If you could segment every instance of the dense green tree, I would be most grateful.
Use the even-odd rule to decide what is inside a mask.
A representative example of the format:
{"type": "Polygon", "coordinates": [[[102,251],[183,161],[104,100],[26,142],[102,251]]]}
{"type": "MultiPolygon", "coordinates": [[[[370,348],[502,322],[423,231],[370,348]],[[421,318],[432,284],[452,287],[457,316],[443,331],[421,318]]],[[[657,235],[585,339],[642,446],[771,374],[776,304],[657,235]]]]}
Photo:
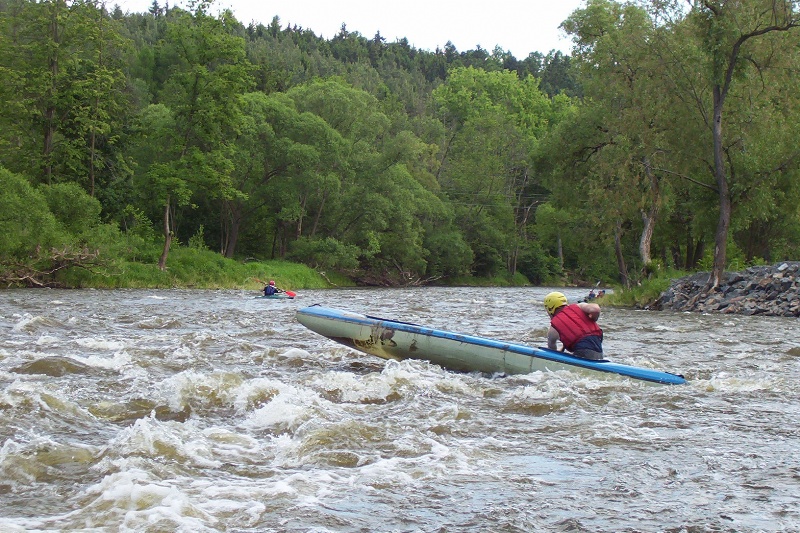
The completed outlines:
{"type": "Polygon", "coordinates": [[[35,255],[39,250],[61,245],[65,241],[65,236],[56,219],[50,211],[46,200],[42,194],[32,187],[26,178],[0,167],[0,237],[0,260],[7,265],[26,256],[35,255]]]}
{"type": "Polygon", "coordinates": [[[661,52],[662,63],[669,73],[682,100],[692,107],[697,121],[701,122],[711,135],[706,158],[712,171],[712,184],[717,196],[718,217],[714,239],[713,263],[707,287],[717,287],[725,270],[730,232],[737,200],[758,194],[767,206],[774,192],[786,191],[785,187],[770,186],[785,179],[785,174],[797,170],[797,154],[794,146],[796,115],[788,122],[780,119],[796,109],[795,98],[786,99],[786,92],[781,90],[781,83],[787,81],[783,74],[796,68],[796,28],[800,23],[800,15],[795,2],[784,0],[745,0],[738,2],[706,0],[690,3],[687,9],[676,2],[660,2],[653,5],[654,16],[664,23],[655,53],[661,52]],[[766,115],[779,119],[781,128],[771,121],[761,122],[766,115]],[[768,163],[762,155],[762,150],[769,150],[768,163]]]}
{"type": "Polygon", "coordinates": [[[300,86],[288,92],[299,110],[320,116],[343,137],[346,144],[345,153],[348,173],[343,174],[338,196],[327,199],[325,218],[313,227],[321,227],[326,235],[334,235],[344,243],[357,246],[361,251],[362,266],[377,273],[381,280],[408,282],[417,279],[425,273],[431,251],[424,247],[425,235],[423,219],[438,218],[443,211],[443,206],[432,190],[437,187],[434,175],[436,160],[433,156],[436,148],[423,142],[410,131],[392,132],[392,122],[376,98],[339,80],[332,79],[300,86]]]}
{"type": "Polygon", "coordinates": [[[226,257],[233,257],[242,225],[258,213],[269,218],[282,217],[283,222],[295,222],[294,238],[302,237],[307,215],[311,217],[310,230],[305,228],[312,238],[315,234],[327,198],[338,190],[345,164],[343,160],[344,145],[341,136],[322,119],[314,114],[297,112],[293,101],[284,94],[269,96],[259,93],[252,93],[244,96],[242,119],[232,156],[234,167],[232,174],[233,186],[241,193],[223,201],[224,237],[222,249],[226,257]],[[281,198],[278,193],[284,189],[285,198],[281,198]]]}
{"type": "Polygon", "coordinates": [[[39,191],[45,199],[49,210],[65,230],[72,235],[79,235],[90,230],[99,224],[102,207],[97,199],[88,195],[78,184],[71,182],[40,186],[39,191]]]}
{"type": "Polygon", "coordinates": [[[91,269],[101,266],[101,262],[108,262],[111,256],[108,252],[121,238],[116,226],[101,223],[100,215],[101,207],[100,202],[75,183],[42,184],[34,188],[26,177],[12,173],[0,166],[0,267],[0,284],[18,286],[61,286],[58,273],[71,269],[91,269]]]}
{"type": "Polygon", "coordinates": [[[495,275],[505,269],[515,273],[522,243],[527,239],[527,225],[532,222],[530,215],[537,201],[536,195],[538,183],[531,165],[530,154],[538,139],[548,128],[548,120],[554,117],[550,103],[540,90],[534,78],[518,79],[516,73],[507,71],[490,72],[468,67],[452,70],[445,84],[436,89],[434,96],[444,114],[448,130],[444,148],[439,181],[455,207],[458,223],[473,249],[474,257],[473,270],[482,275],[495,275]]]}
{"type": "Polygon", "coordinates": [[[569,183],[568,189],[580,182],[584,200],[576,204],[568,190],[563,195],[575,208],[584,209],[585,219],[602,221],[597,229],[599,240],[605,235],[614,248],[620,281],[627,287],[630,282],[628,251],[622,249],[624,233],[635,227],[640,234],[638,252],[642,268],[648,270],[652,261],[651,242],[659,216],[663,211],[666,182],[656,167],[663,167],[667,145],[664,133],[670,129],[674,116],[668,103],[669,99],[659,74],[660,67],[643,43],[653,42],[654,25],[644,9],[630,4],[620,4],[606,0],[590,0],[585,9],[576,10],[563,24],[575,43],[575,62],[580,72],[585,97],[579,113],[561,128],[553,131],[552,141],[562,154],[566,140],[566,152],[573,163],[563,167],[571,179],[553,181],[554,189],[569,183]]]}
{"type": "MultiPolygon", "coordinates": [[[[149,248],[143,255],[154,262],[158,253],[152,226],[157,221],[164,239],[159,266],[165,267],[173,237],[199,247],[212,246],[228,257],[289,257],[325,269],[343,269],[365,283],[408,284],[467,274],[490,276],[523,273],[530,281],[618,279],[631,284],[660,262],[692,268],[718,267],[722,249],[730,264],[790,257],[800,252],[800,183],[794,139],[800,131],[800,99],[793,87],[799,64],[794,3],[775,0],[669,2],[590,0],[563,23],[576,44],[572,54],[532,52],[520,60],[500,47],[459,51],[450,42],[436,51],[417,50],[404,38],[366,37],[343,27],[328,40],[303,27],[239,22],[228,11],[211,17],[209,1],[190,2],[189,11],[155,1],[146,13],[106,12],[101,2],[0,0],[0,163],[10,170],[0,202],[9,212],[0,223],[7,233],[5,249],[38,258],[26,267],[48,273],[83,258],[84,249],[118,240],[149,248]],[[99,217],[118,222],[127,232],[124,237],[99,217]],[[31,202],[31,214],[21,211],[22,202],[31,202]],[[703,249],[715,241],[714,257],[703,249]]],[[[141,259],[142,252],[118,252],[141,259]]]]}
{"type": "Polygon", "coordinates": [[[0,93],[7,104],[0,115],[0,160],[10,169],[28,174],[39,182],[77,181],[93,196],[99,183],[106,183],[113,174],[127,173],[127,162],[122,159],[116,145],[127,108],[124,91],[124,77],[121,69],[122,51],[125,45],[114,22],[99,1],[66,2],[62,0],[39,1],[11,0],[0,14],[0,64],[3,74],[0,78],[0,93]]]}
{"type": "Polygon", "coordinates": [[[171,116],[159,123],[173,126],[175,130],[168,134],[169,144],[151,148],[169,152],[167,156],[159,155],[146,171],[153,191],[160,191],[158,197],[162,207],[162,229],[164,237],[164,245],[158,267],[164,269],[176,229],[175,208],[189,205],[192,195],[201,192],[224,201],[239,193],[231,184],[232,163],[230,159],[231,139],[240,120],[240,98],[252,85],[243,39],[231,35],[227,30],[230,12],[216,19],[206,13],[206,4],[200,3],[194,13],[182,12],[168,22],[168,40],[164,44],[178,60],[158,97],[168,109],[160,114],[171,116]]]}

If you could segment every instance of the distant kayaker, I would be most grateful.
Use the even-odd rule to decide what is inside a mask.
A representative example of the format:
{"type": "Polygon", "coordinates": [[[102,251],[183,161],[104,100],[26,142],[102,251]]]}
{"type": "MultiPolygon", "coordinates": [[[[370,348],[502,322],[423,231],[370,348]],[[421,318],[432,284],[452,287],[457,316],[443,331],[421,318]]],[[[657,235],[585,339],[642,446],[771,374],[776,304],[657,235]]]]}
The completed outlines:
{"type": "Polygon", "coordinates": [[[567,350],[577,357],[594,360],[604,359],[602,345],[603,333],[597,323],[600,313],[600,306],[594,303],[581,302],[569,305],[566,296],[559,292],[551,292],[544,298],[544,305],[551,319],[550,327],[548,333],[548,348],[552,350],[558,350],[558,340],[562,343],[561,351],[567,350]]]}
{"type": "Polygon", "coordinates": [[[268,284],[264,287],[263,291],[265,296],[271,296],[279,293],[284,291],[276,287],[274,280],[270,280],[268,284]]]}

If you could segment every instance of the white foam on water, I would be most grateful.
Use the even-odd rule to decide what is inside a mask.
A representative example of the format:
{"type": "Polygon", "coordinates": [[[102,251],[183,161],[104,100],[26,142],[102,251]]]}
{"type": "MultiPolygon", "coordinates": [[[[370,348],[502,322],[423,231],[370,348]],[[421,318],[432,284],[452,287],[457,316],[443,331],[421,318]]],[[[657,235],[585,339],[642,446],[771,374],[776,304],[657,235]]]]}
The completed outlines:
{"type": "Polygon", "coordinates": [[[91,464],[97,455],[101,452],[100,448],[72,439],[67,443],[57,441],[46,435],[42,435],[37,431],[31,430],[17,435],[17,440],[7,439],[0,449],[0,476],[5,484],[13,486],[21,491],[28,487],[33,486],[49,476],[50,472],[61,470],[65,468],[84,468],[91,464]]]}
{"type": "Polygon", "coordinates": [[[131,426],[119,433],[111,443],[115,454],[126,456],[143,456],[168,461],[178,461],[184,464],[190,464],[199,468],[217,468],[221,467],[221,462],[214,458],[213,443],[204,438],[201,431],[195,427],[191,420],[183,423],[167,421],[163,422],[151,417],[139,419],[131,426]]]}
{"type": "Polygon", "coordinates": [[[6,439],[0,448],[0,475],[6,483],[19,480],[29,483],[35,483],[35,475],[19,465],[19,461],[15,458],[24,451],[25,447],[23,444],[12,439],[6,439]]]}
{"type": "Polygon", "coordinates": [[[592,443],[602,447],[612,443],[615,445],[620,445],[620,443],[631,444],[653,444],[663,439],[656,429],[650,427],[634,426],[627,424],[622,420],[609,417],[596,417],[594,423],[589,425],[584,426],[581,436],[584,441],[592,443]]]}
{"type": "Polygon", "coordinates": [[[13,316],[20,319],[12,326],[12,331],[19,332],[32,332],[39,328],[58,328],[63,329],[64,325],[57,320],[46,316],[38,315],[32,315],[29,313],[25,313],[21,315],[15,313],[13,316]]]}
{"type": "Polygon", "coordinates": [[[193,351],[190,346],[182,345],[172,351],[171,356],[180,359],[191,359],[193,355],[193,351]]]}
{"type": "Polygon", "coordinates": [[[352,478],[348,483],[354,486],[371,486],[375,487],[398,486],[413,486],[429,483],[434,480],[442,480],[463,474],[474,473],[480,466],[475,457],[475,447],[451,447],[435,439],[422,437],[410,438],[407,434],[396,443],[399,452],[392,456],[381,457],[369,463],[360,466],[352,472],[352,478]],[[464,449],[469,450],[470,456],[464,455],[464,449]]]}
{"type": "Polygon", "coordinates": [[[100,482],[87,488],[85,496],[93,499],[79,511],[82,520],[87,528],[114,526],[135,531],[145,530],[160,522],[162,527],[166,527],[165,521],[173,525],[176,531],[199,531],[217,523],[217,519],[212,515],[204,511],[191,496],[182,490],[174,480],[157,479],[148,472],[135,468],[105,476],[100,482]]]}
{"type": "Polygon", "coordinates": [[[739,375],[734,375],[727,372],[720,372],[715,375],[707,379],[690,380],[690,385],[701,390],[708,392],[724,392],[726,393],[762,391],[775,392],[784,388],[781,379],[775,376],[769,377],[765,376],[760,378],[754,375],[743,377],[739,375]]]}
{"type": "Polygon", "coordinates": [[[48,346],[61,343],[62,339],[58,337],[51,335],[46,335],[46,334],[38,337],[34,344],[38,346],[48,346]]]}
{"type": "Polygon", "coordinates": [[[288,360],[301,360],[306,361],[314,357],[307,351],[299,348],[290,348],[282,353],[280,356],[288,360]]]}
{"type": "MultiPolygon", "coordinates": [[[[225,517],[225,524],[235,524],[238,529],[255,527],[261,519],[268,508],[260,499],[260,491],[256,491],[254,486],[250,483],[234,489],[229,483],[222,487],[216,483],[209,483],[203,492],[204,502],[202,506],[204,511],[218,517],[225,517]]],[[[264,495],[264,499],[269,499],[269,495],[264,495]]]]}
{"type": "Polygon", "coordinates": [[[73,341],[81,347],[92,349],[112,351],[117,351],[125,348],[125,343],[121,341],[116,341],[108,340],[102,337],[89,337],[85,338],[80,338],[73,341]]]}
{"type": "Polygon", "coordinates": [[[12,326],[12,330],[16,332],[21,332],[27,329],[28,325],[33,323],[36,319],[41,320],[41,317],[35,317],[29,314],[30,313],[26,313],[22,315],[15,314],[14,317],[20,319],[12,326]]]}
{"type": "Polygon", "coordinates": [[[380,373],[371,373],[362,375],[345,372],[331,371],[317,376],[310,386],[326,391],[329,394],[336,394],[338,401],[345,403],[365,403],[388,400],[398,395],[403,397],[414,396],[421,391],[441,391],[468,396],[478,396],[482,393],[475,386],[475,378],[468,375],[449,372],[436,365],[423,361],[405,360],[401,361],[387,360],[380,373]]]}
{"type": "Polygon", "coordinates": [[[263,440],[254,438],[253,436],[218,427],[206,428],[202,433],[205,439],[207,439],[210,447],[212,447],[215,455],[219,460],[235,464],[245,462],[256,464],[263,460],[266,453],[264,447],[265,445],[263,440]]]}
{"type": "Polygon", "coordinates": [[[567,389],[563,380],[546,379],[546,375],[543,371],[534,373],[543,376],[537,384],[521,387],[512,390],[510,396],[512,400],[527,403],[533,402],[538,404],[543,402],[547,402],[552,406],[565,403],[565,392],[567,389]]]}
{"type": "Polygon", "coordinates": [[[180,411],[187,405],[196,404],[202,406],[210,406],[222,404],[229,405],[233,403],[236,393],[242,381],[241,375],[220,371],[214,372],[209,374],[198,372],[194,370],[187,370],[174,375],[162,382],[159,387],[167,402],[173,411],[180,411]]]}
{"type": "Polygon", "coordinates": [[[0,392],[0,404],[9,407],[25,409],[28,413],[37,411],[50,412],[74,416],[80,419],[91,418],[90,414],[80,405],[74,402],[69,396],[65,396],[62,390],[55,385],[43,384],[38,381],[25,381],[17,379],[8,385],[0,392]]]}
{"type": "Polygon", "coordinates": [[[322,400],[314,391],[291,388],[287,388],[262,407],[258,408],[249,415],[242,425],[252,430],[261,431],[267,430],[272,433],[277,434],[295,431],[302,424],[313,417],[318,410],[318,405],[322,400]]]}
{"type": "Polygon", "coordinates": [[[119,371],[123,369],[131,364],[131,357],[129,353],[123,349],[119,351],[115,352],[111,358],[95,355],[83,356],[76,354],[70,356],[72,359],[92,367],[96,368],[119,371]]]}
{"type": "Polygon", "coordinates": [[[366,401],[384,400],[393,390],[392,384],[388,383],[384,375],[378,376],[374,375],[360,376],[347,372],[330,372],[318,376],[313,385],[330,393],[335,392],[339,395],[340,401],[347,403],[360,403],[366,401]]]}
{"type": "MultiPolygon", "coordinates": [[[[727,325],[696,315],[632,313],[612,309],[608,351],[612,361],[688,374],[688,385],[654,386],[625,377],[560,371],[505,377],[454,373],[421,361],[392,362],[326,353],[320,359],[297,347],[320,346],[321,340],[284,317],[272,316],[267,335],[263,323],[230,328],[218,318],[237,311],[224,296],[209,302],[208,293],[182,293],[198,314],[170,323],[174,311],[144,297],[151,292],[176,301],[175,291],[129,291],[139,307],[119,303],[119,293],[108,292],[111,313],[86,327],[79,309],[53,309],[53,317],[77,315],[77,323],[43,321],[12,332],[20,317],[9,320],[0,347],[4,384],[0,404],[5,409],[6,463],[0,458],[0,477],[4,477],[0,531],[280,531],[452,530],[493,525],[498,530],[658,531],[667,525],[698,524],[716,530],[797,531],[797,485],[793,457],[798,413],[797,358],[785,351],[795,343],[796,322],[724,319],[727,325]],[[15,374],[20,359],[71,358],[77,346],[72,336],[84,338],[84,356],[125,364],[125,347],[115,349],[112,341],[124,338],[133,359],[119,374],[83,372],[56,377],[15,374]],[[90,417],[79,406],[96,405],[99,399],[144,410],[151,400],[156,413],[141,420],[90,417]],[[57,462],[71,449],[64,439],[86,439],[100,450],[87,461],[57,462]],[[767,349],[754,334],[769,326],[781,343],[767,349]],[[264,343],[240,357],[227,343],[264,343]],[[21,459],[27,462],[15,479],[2,471],[21,459]],[[33,346],[37,338],[60,336],[68,342],[33,346]],[[749,348],[724,344],[727,334],[749,348]],[[58,442],[39,446],[38,434],[58,442]]],[[[519,307],[507,304],[479,318],[464,291],[431,288],[415,321],[457,331],[479,330],[483,320],[508,325],[519,316],[519,307]]],[[[356,311],[372,308],[382,298],[381,314],[402,317],[423,299],[398,291],[339,291],[319,292],[319,300],[342,302],[356,311]]],[[[91,309],[100,294],[75,293],[84,309],[91,309]]],[[[509,338],[525,338],[531,324],[510,327],[509,338]]],[[[531,320],[541,335],[544,320],[531,320]]]]}

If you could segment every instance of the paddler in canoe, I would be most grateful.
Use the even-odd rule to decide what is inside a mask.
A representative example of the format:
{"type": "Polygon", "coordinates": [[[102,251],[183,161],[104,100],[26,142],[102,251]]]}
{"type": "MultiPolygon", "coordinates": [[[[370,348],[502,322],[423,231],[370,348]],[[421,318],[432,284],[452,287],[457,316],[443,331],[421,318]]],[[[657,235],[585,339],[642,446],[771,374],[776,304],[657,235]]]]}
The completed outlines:
{"type": "Polygon", "coordinates": [[[270,296],[281,293],[285,292],[285,291],[277,287],[274,280],[270,280],[263,290],[264,296],[270,296]]]}
{"type": "Polygon", "coordinates": [[[600,306],[594,303],[581,302],[570,305],[562,292],[551,292],[544,298],[544,304],[551,320],[550,327],[548,331],[548,348],[552,350],[558,350],[558,341],[563,345],[559,351],[567,350],[577,357],[592,360],[604,360],[602,344],[603,338],[602,329],[596,324],[600,314],[600,306]]]}

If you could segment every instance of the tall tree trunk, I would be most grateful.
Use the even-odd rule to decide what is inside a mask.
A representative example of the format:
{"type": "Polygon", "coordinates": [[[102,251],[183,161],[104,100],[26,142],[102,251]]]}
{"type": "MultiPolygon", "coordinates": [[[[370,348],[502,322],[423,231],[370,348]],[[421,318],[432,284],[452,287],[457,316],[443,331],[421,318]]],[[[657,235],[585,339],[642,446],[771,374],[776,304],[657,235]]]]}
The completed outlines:
{"type": "Polygon", "coordinates": [[[515,275],[517,271],[518,260],[520,252],[520,242],[527,242],[527,226],[530,215],[537,202],[535,201],[526,204],[524,201],[524,194],[530,179],[530,174],[527,169],[523,172],[521,182],[515,183],[516,191],[515,219],[516,223],[516,236],[509,260],[508,269],[511,275],[515,275]]]}
{"type": "Polygon", "coordinates": [[[649,159],[645,156],[644,161],[644,166],[646,175],[649,179],[652,193],[652,203],[648,212],[642,210],[643,228],[639,245],[640,256],[642,260],[644,270],[647,271],[652,260],[651,251],[651,246],[652,238],[659,209],[660,195],[660,189],[658,179],[653,172],[649,159]]]}
{"type": "Polygon", "coordinates": [[[171,203],[170,197],[168,195],[165,205],[163,217],[163,223],[164,245],[161,255],[158,262],[158,268],[163,271],[166,270],[166,263],[170,249],[173,234],[170,223],[171,203]]]}
{"type": "Polygon", "coordinates": [[[324,192],[318,209],[315,215],[313,224],[310,236],[314,237],[317,231],[319,223],[328,194],[326,190],[326,192],[324,192]]]}
{"type": "Polygon", "coordinates": [[[614,233],[614,245],[616,257],[618,265],[618,269],[620,276],[620,280],[624,288],[630,288],[630,282],[622,248],[621,239],[622,230],[621,223],[617,221],[614,233]]]}
{"type": "Polygon", "coordinates": [[[52,154],[54,147],[55,125],[55,108],[51,106],[46,110],[45,117],[46,124],[45,128],[44,147],[43,153],[45,166],[44,173],[45,183],[50,184],[52,180],[53,169],[52,164],[52,154]]]}
{"type": "Polygon", "coordinates": [[[557,250],[560,270],[563,271],[564,265],[563,245],[562,240],[559,233],[557,240],[557,250]]]}
{"type": "Polygon", "coordinates": [[[658,209],[652,206],[649,213],[642,211],[643,229],[642,233],[640,237],[639,248],[640,256],[643,264],[643,268],[647,269],[652,262],[651,249],[652,236],[654,231],[655,221],[654,211],[658,209]]]}
{"type": "Polygon", "coordinates": [[[95,196],[95,168],[96,146],[96,129],[94,125],[91,127],[90,140],[89,171],[90,189],[90,196],[93,197],[95,196]]]}
{"type": "Polygon", "coordinates": [[[684,264],[683,259],[681,256],[681,247],[677,244],[673,244],[670,249],[671,255],[672,260],[674,268],[679,270],[682,269],[684,264]]]}
{"type": "Polygon", "coordinates": [[[49,102],[44,113],[45,128],[44,135],[43,157],[45,166],[44,171],[45,183],[50,184],[52,180],[53,168],[52,155],[55,145],[56,121],[56,106],[55,101],[58,90],[59,59],[58,56],[60,50],[59,45],[61,41],[61,35],[58,21],[60,5],[57,1],[52,6],[50,25],[51,38],[54,45],[50,57],[50,75],[49,102]]]}
{"type": "Polygon", "coordinates": [[[718,287],[724,273],[726,262],[727,243],[731,214],[731,201],[723,158],[722,137],[722,109],[724,101],[724,95],[720,86],[715,84],[713,96],[713,138],[714,160],[714,171],[719,197],[719,216],[715,236],[715,244],[713,266],[707,285],[708,289],[718,287]]]}
{"type": "Polygon", "coordinates": [[[695,265],[695,243],[692,237],[691,232],[688,226],[686,227],[685,258],[685,269],[693,269],[695,265]]]}
{"type": "MultiPolygon", "coordinates": [[[[727,242],[732,212],[732,205],[723,157],[722,118],[724,104],[733,80],[735,70],[742,47],[748,40],[778,31],[788,31],[800,25],[800,20],[792,2],[773,1],[770,11],[768,2],[764,13],[766,17],[763,24],[757,24],[751,32],[740,35],[732,45],[729,54],[721,49],[713,53],[722,55],[713,59],[724,59],[724,63],[720,62],[720,66],[725,65],[725,72],[714,72],[718,80],[713,87],[713,120],[712,127],[714,158],[714,172],[719,198],[719,217],[715,235],[714,261],[710,276],[705,289],[718,288],[723,276],[726,264],[727,242]]],[[[716,19],[721,19],[726,15],[725,9],[735,9],[722,2],[716,6],[711,6],[711,3],[705,2],[705,8],[710,7],[716,19]]],[[[731,3],[732,7],[739,4],[731,3]]]]}
{"type": "Polygon", "coordinates": [[[274,230],[273,239],[270,258],[275,260],[276,254],[276,249],[278,245],[279,234],[282,224],[281,222],[277,222],[274,230]]]}
{"type": "Polygon", "coordinates": [[[225,258],[233,258],[238,242],[238,237],[244,217],[242,207],[240,203],[236,201],[225,201],[223,204],[223,232],[224,237],[222,253],[225,258]]]}
{"type": "Polygon", "coordinates": [[[689,231],[687,228],[686,255],[685,269],[690,270],[694,270],[696,269],[704,254],[705,242],[702,237],[695,241],[692,239],[689,231]]]}
{"type": "MultiPolygon", "coordinates": [[[[94,101],[94,105],[91,116],[92,122],[90,133],[89,175],[90,185],[90,196],[95,197],[95,184],[96,176],[95,166],[97,135],[97,128],[96,121],[98,120],[100,103],[99,95],[94,101]]],[[[103,41],[101,38],[98,43],[99,47],[98,54],[98,66],[101,71],[104,67],[104,54],[103,41]]],[[[104,18],[102,14],[103,10],[99,10],[98,25],[102,28],[104,18]]]]}
{"type": "Polygon", "coordinates": [[[304,216],[308,195],[309,194],[304,194],[301,199],[299,216],[296,224],[295,235],[295,239],[299,239],[302,235],[302,231],[304,216]]]}
{"type": "Polygon", "coordinates": [[[238,237],[240,230],[241,220],[237,218],[232,220],[229,229],[224,253],[224,257],[229,258],[233,258],[238,242],[238,237]]]}

